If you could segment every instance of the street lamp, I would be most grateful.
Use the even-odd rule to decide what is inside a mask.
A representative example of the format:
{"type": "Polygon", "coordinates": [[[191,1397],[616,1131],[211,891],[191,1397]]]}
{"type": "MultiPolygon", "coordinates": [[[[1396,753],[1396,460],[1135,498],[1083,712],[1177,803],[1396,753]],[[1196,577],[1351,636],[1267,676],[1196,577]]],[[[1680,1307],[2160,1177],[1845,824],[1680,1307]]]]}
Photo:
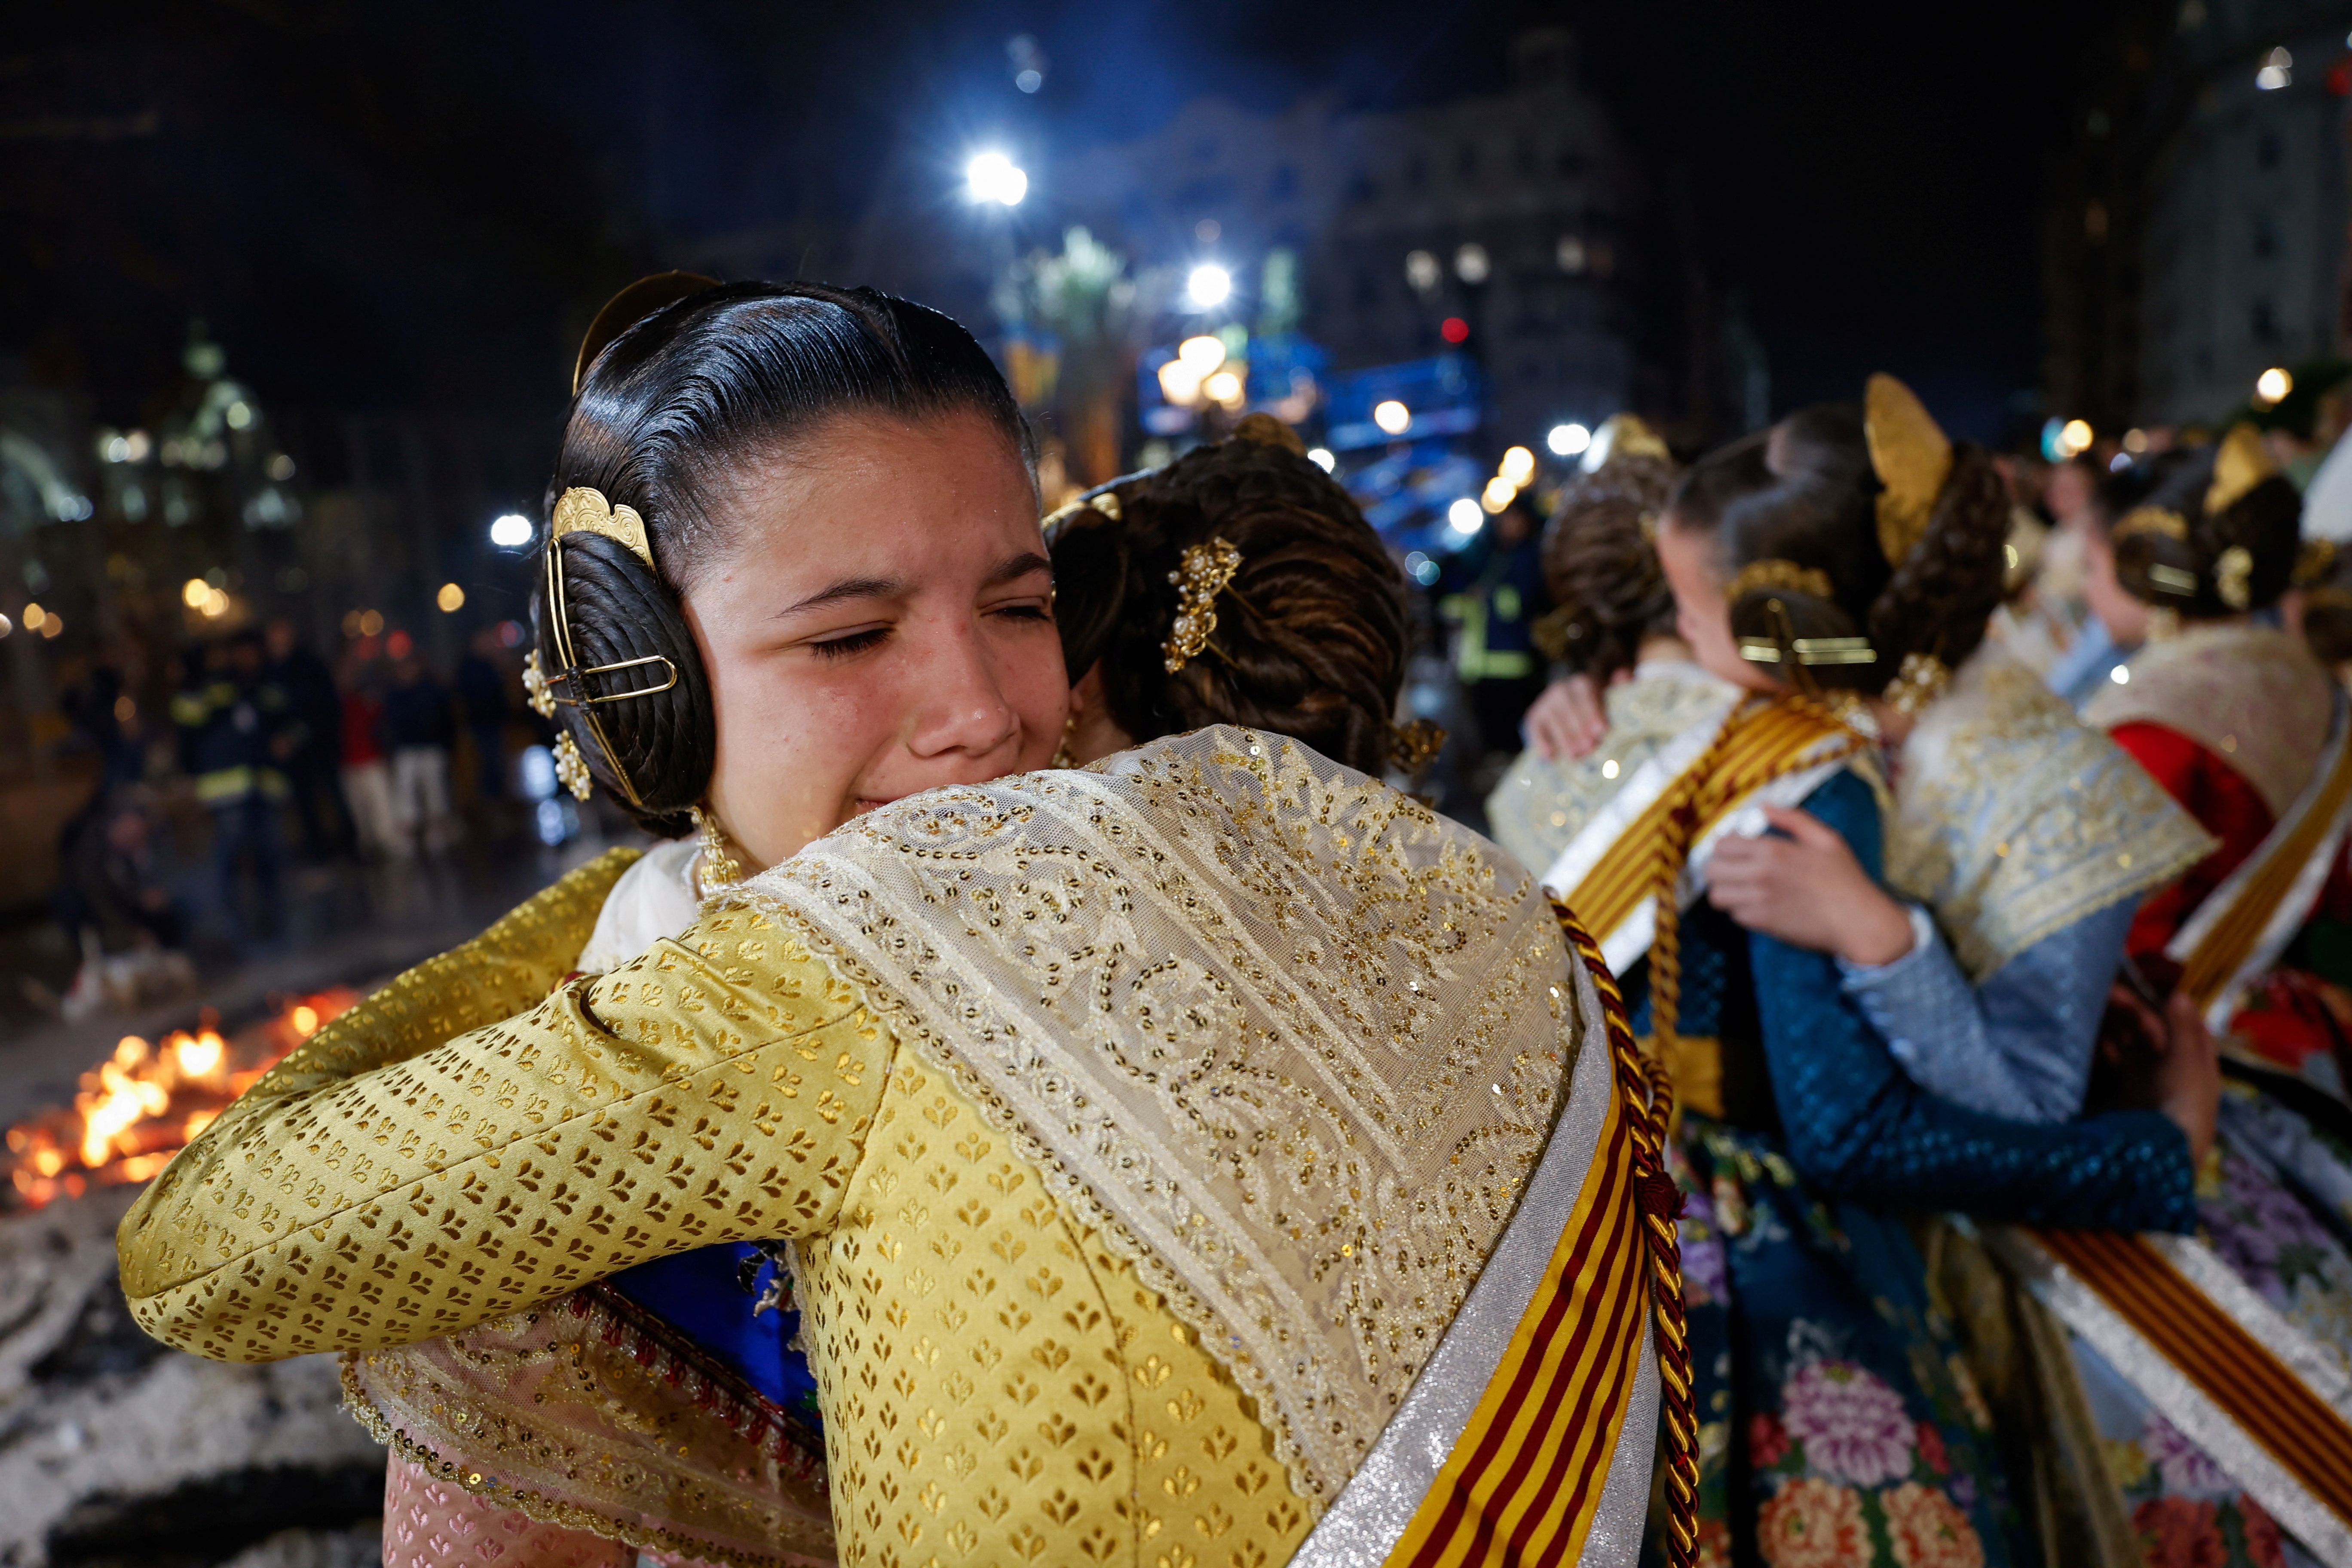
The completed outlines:
{"type": "Polygon", "coordinates": [[[1225,268],[1213,264],[1203,264],[1194,268],[1190,274],[1187,286],[1188,298],[1195,308],[1202,310],[1213,309],[1225,302],[1232,294],[1232,277],[1225,268]]]}
{"type": "Polygon", "coordinates": [[[995,203],[1009,208],[1020,205],[1028,188],[1028,176],[1002,152],[987,152],[975,155],[967,165],[968,194],[973,203],[982,205],[995,203]]]}

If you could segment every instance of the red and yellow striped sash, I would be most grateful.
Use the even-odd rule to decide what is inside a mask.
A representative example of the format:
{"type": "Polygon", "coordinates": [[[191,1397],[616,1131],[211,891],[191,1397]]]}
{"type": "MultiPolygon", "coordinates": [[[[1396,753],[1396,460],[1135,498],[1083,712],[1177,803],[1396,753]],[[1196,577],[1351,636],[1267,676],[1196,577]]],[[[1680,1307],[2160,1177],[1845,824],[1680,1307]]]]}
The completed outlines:
{"type": "Polygon", "coordinates": [[[1843,735],[1858,749],[1861,740],[1817,708],[1785,700],[1750,705],[1727,721],[1724,735],[1632,821],[1567,898],[1588,930],[1604,935],[1618,929],[1656,889],[1658,847],[1675,826],[1678,812],[1694,811],[1685,851],[1755,790],[1801,765],[1830,760],[1840,752],[1823,747],[1822,755],[1811,754],[1823,741],[1843,735]]]}
{"type": "Polygon", "coordinates": [[[1661,1160],[1666,1088],[1647,1072],[1625,1021],[1622,1002],[1591,941],[1561,909],[1562,926],[1601,990],[1616,1088],[1587,1173],[1539,1283],[1463,1434],[1387,1560],[1390,1568],[1464,1568],[1574,1562],[1582,1551],[1620,1442],[1649,1442],[1649,1435],[1624,1430],[1646,1320],[1654,1312],[1668,1453],[1669,1532],[1675,1563],[1686,1563],[1695,1532],[1696,1440],[1670,1180],[1661,1160]]]}
{"type": "Polygon", "coordinates": [[[2032,1232],[2035,1240],[2082,1281],[2328,1510],[2352,1525],[2352,1426],[2273,1352],[2139,1236],[2104,1232],[2042,1230],[2032,1232]]]}
{"type": "Polygon", "coordinates": [[[2185,959],[2179,988],[2203,1007],[2210,1007],[2245,964],[2304,868],[2325,841],[2347,800],[2352,800],[2352,745],[2346,745],[2315,798],[2276,846],[2263,846],[2262,861],[2238,890],[2227,910],[2208,929],[2185,959]]]}

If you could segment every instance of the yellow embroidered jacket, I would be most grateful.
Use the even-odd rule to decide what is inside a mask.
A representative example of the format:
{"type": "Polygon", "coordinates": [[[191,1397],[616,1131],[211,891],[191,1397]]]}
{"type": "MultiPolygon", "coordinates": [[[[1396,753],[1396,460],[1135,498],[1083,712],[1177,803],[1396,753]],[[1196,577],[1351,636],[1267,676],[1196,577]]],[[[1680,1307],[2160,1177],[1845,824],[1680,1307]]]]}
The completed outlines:
{"type": "Polygon", "coordinates": [[[402,977],[362,1060],[330,1027],[184,1151],[123,1222],[123,1283],[140,1323],[174,1345],[233,1361],[404,1344],[484,1323],[659,1255],[732,1238],[793,1237],[842,1561],[1286,1562],[1359,1468],[1448,1330],[1543,1155],[1594,1012],[1591,987],[1529,880],[1481,840],[1289,742],[1220,729],[1126,753],[1120,766],[921,796],[856,823],[742,889],[680,939],[520,1010],[556,977],[522,954],[577,952],[617,865],[577,872],[447,964],[520,1014],[436,1045],[435,964],[402,977]]]}

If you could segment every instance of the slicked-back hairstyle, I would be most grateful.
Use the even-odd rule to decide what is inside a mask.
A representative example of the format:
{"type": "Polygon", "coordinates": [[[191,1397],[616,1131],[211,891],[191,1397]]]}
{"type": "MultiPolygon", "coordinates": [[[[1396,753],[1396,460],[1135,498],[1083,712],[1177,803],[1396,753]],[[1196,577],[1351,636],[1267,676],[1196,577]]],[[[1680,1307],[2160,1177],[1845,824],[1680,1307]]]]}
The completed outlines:
{"type": "MultiPolygon", "coordinates": [[[[700,573],[730,546],[735,495],[759,470],[842,416],[878,415],[914,422],[967,411],[985,418],[1025,465],[1034,466],[1032,436],[999,371],[966,329],[930,309],[871,290],[818,284],[744,282],[716,286],[667,305],[617,336],[592,363],[576,395],[546,496],[550,513],[563,490],[584,486],[643,517],[655,561],[650,571],[629,549],[602,535],[576,531],[549,547],[562,549],[570,637],[582,668],[658,656],[669,659],[679,676],[671,690],[598,705],[594,711],[615,758],[608,758],[576,707],[558,708],[598,784],[626,805],[629,796],[611,765],[616,757],[639,797],[631,813],[653,832],[685,832],[688,809],[707,794],[716,754],[709,689],[680,604],[700,573]]],[[[551,671],[561,668],[543,589],[532,607],[541,658],[551,671]]],[[[651,685],[640,669],[586,682],[609,693],[651,685]]]]}

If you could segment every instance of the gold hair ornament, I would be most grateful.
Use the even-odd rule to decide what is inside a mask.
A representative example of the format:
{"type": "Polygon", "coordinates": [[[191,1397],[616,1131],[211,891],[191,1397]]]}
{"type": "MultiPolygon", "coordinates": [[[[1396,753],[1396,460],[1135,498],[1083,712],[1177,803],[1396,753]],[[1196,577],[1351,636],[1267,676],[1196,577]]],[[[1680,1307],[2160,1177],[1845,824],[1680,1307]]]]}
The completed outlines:
{"type": "Polygon", "coordinates": [[[2253,561],[2251,551],[2244,545],[2232,545],[2221,552],[2215,564],[2213,572],[2217,594],[2224,605],[2233,612],[2243,613],[2249,608],[2251,598],[2251,575],[2253,561]]]}
{"type": "Polygon", "coordinates": [[[552,694],[537,649],[533,647],[526,656],[521,678],[530,708],[542,718],[551,720],[555,716],[556,700],[552,694]]]}
{"type": "Polygon", "coordinates": [[[1041,531],[1050,543],[1055,531],[1081,512],[1091,510],[1113,523],[1123,521],[1123,506],[1118,492],[1118,489],[1150,478],[1159,470],[1144,469],[1125,475],[1087,490],[1052,510],[1041,520],[1041,531]]]}
{"type": "Polygon", "coordinates": [[[2231,427],[2221,441],[2216,456],[2214,473],[2204,500],[2204,509],[2209,517],[2228,509],[2258,485],[2281,472],[2267,446],[2252,425],[2242,423],[2231,427]]]}
{"type": "Polygon", "coordinates": [[[1952,671],[1941,659],[1929,653],[1913,652],[1906,655],[1896,676],[1885,688],[1882,698],[1894,710],[1914,718],[1938,699],[1949,686],[1952,671]]]}
{"type": "Polygon", "coordinates": [[[581,801],[586,801],[593,792],[593,778],[582,754],[569,731],[564,731],[558,733],[552,748],[556,775],[559,783],[581,801]]]}
{"type": "Polygon", "coordinates": [[[2116,542],[2141,534],[2155,534],[2186,544],[2189,531],[2187,521],[2179,512],[2157,507],[2140,507],[2127,513],[2114,528],[2111,538],[2116,542]]]}
{"type": "Polygon", "coordinates": [[[1594,434],[1578,465],[1584,473],[1598,473],[1617,460],[1635,458],[1672,461],[1672,453],[1664,439],[1640,417],[1627,411],[1610,416],[1594,434]]]}
{"type": "Polygon", "coordinates": [[[1833,599],[1834,590],[1831,578],[1821,569],[1806,567],[1782,558],[1766,558],[1750,563],[1736,574],[1725,589],[1726,602],[1735,604],[1752,593],[1774,591],[1801,594],[1822,599],[1833,599]]]}
{"type": "Polygon", "coordinates": [[[2197,595],[2199,582],[2197,574],[2185,569],[2160,563],[2150,563],[2144,568],[2150,584],[2160,591],[2180,597],[2192,598],[2197,595]]]}
{"type": "MultiPolygon", "coordinates": [[[[669,691],[678,684],[679,671],[667,656],[654,655],[585,668],[579,665],[570,627],[562,540],[567,533],[588,531],[618,541],[651,569],[653,561],[641,517],[630,507],[613,508],[599,491],[579,486],[564,491],[554,509],[545,556],[546,596],[554,633],[554,652],[562,667],[555,674],[540,673],[541,689],[551,706],[578,707],[583,727],[596,742],[630,805],[643,806],[642,797],[593,709],[596,706],[669,691]],[[659,665],[666,674],[661,684],[616,692],[589,695],[586,678],[659,665]],[[555,696],[553,687],[564,686],[570,695],[555,696]]],[[[586,800],[589,774],[575,742],[571,749],[581,784],[564,780],[579,798],[586,800]]]]}
{"type": "Polygon", "coordinates": [[[1913,392],[1898,379],[1882,373],[1870,376],[1865,390],[1864,431],[1873,468],[1883,487],[1874,505],[1881,550],[1889,565],[1899,569],[1927,530],[1937,500],[1955,462],[1952,444],[1913,392]]]}
{"type": "MultiPolygon", "coordinates": [[[[1876,655],[1866,637],[1843,637],[1821,638],[1790,638],[1788,645],[1796,663],[1806,667],[1874,663],[1876,655]]],[[[1777,664],[1783,662],[1780,644],[1777,639],[1745,637],[1740,639],[1741,658],[1754,663],[1777,664]]]]}
{"type": "Polygon", "coordinates": [[[1432,719],[1417,718],[1391,731],[1389,762],[1395,770],[1410,778],[1422,773],[1436,759],[1447,739],[1447,731],[1432,719]]]}
{"type": "Polygon", "coordinates": [[[551,517],[550,544],[567,533],[584,531],[602,534],[624,544],[649,568],[655,564],[642,516],[628,505],[612,506],[601,492],[584,486],[567,489],[557,501],[551,517]]]}
{"type": "Polygon", "coordinates": [[[1180,606],[1163,646],[1165,668],[1173,675],[1206,648],[1218,623],[1213,600],[1229,585],[1242,564],[1243,557],[1236,546],[1220,537],[1184,549],[1179,568],[1169,574],[1169,582],[1180,587],[1180,606]]]}
{"type": "Polygon", "coordinates": [[[690,808],[690,816],[698,831],[701,845],[692,873],[696,893],[704,900],[741,881],[744,872],[714,814],[699,804],[690,808]]]}

